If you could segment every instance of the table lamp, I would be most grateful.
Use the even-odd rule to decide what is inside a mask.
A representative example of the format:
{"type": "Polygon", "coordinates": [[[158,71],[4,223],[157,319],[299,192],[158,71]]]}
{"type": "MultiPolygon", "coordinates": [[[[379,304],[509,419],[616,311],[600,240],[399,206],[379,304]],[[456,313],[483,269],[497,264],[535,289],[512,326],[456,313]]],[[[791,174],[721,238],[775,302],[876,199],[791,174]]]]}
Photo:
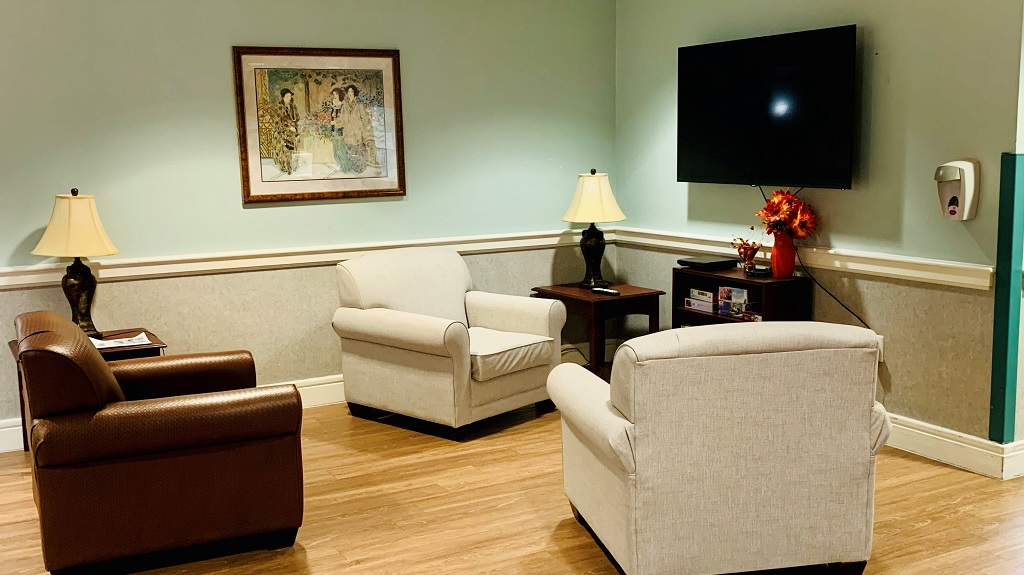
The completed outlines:
{"type": "Polygon", "coordinates": [[[617,222],[627,219],[616,203],[609,181],[608,175],[592,169],[589,174],[580,174],[576,191],[570,206],[562,219],[566,222],[579,223],[590,223],[589,227],[583,231],[580,246],[586,265],[586,274],[584,279],[579,285],[583,288],[607,287],[610,283],[602,279],[601,264],[605,247],[604,233],[596,227],[595,222],[617,222]]]}
{"type": "Polygon", "coordinates": [[[79,189],[73,188],[70,194],[56,195],[51,218],[41,239],[31,253],[35,255],[74,258],[74,262],[68,267],[62,281],[62,288],[72,308],[72,320],[91,337],[100,337],[91,318],[91,309],[97,282],[89,267],[82,262],[81,258],[117,254],[118,250],[109,239],[99,218],[94,195],[79,195],[79,189]]]}

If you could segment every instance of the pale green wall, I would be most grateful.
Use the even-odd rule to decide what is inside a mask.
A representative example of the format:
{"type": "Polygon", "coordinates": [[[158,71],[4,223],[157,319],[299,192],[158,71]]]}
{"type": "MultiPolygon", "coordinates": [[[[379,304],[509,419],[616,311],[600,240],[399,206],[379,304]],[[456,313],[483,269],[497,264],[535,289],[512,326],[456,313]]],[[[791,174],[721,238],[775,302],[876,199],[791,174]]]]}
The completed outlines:
{"type": "Polygon", "coordinates": [[[39,262],[30,253],[48,219],[54,195],[74,187],[97,195],[102,219],[124,258],[486,233],[556,229],[575,188],[576,174],[591,167],[609,169],[613,159],[615,6],[613,0],[297,0],[281,1],[199,0],[0,0],[0,226],[0,266],[39,262]],[[336,202],[242,208],[231,58],[231,45],[400,49],[408,194],[404,200],[336,202]]]}
{"type": "MultiPolygon", "coordinates": [[[[762,202],[756,188],[676,182],[676,50],[680,46],[853,23],[862,27],[863,89],[861,157],[853,191],[806,190],[801,194],[817,208],[825,227],[812,244],[985,264],[995,260],[999,153],[1015,149],[1022,10],[1021,0],[728,0],[618,0],[617,11],[616,173],[612,182],[631,226],[731,237],[746,232],[762,202]],[[937,165],[964,156],[982,160],[982,194],[977,219],[964,224],[941,220],[932,176],[937,165]]],[[[683,86],[698,91],[700,85],[683,86]]]]}

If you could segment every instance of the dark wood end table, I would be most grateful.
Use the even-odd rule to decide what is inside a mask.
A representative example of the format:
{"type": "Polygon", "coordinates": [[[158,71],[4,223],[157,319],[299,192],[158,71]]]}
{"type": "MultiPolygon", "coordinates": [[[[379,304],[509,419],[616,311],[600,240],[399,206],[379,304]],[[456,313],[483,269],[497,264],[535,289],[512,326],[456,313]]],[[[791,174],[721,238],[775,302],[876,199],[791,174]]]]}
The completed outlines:
{"type": "Polygon", "coordinates": [[[666,292],[625,284],[610,285],[609,288],[620,292],[620,296],[614,296],[595,293],[576,284],[565,284],[561,285],[535,287],[533,297],[562,300],[569,314],[581,317],[585,320],[589,337],[589,370],[607,380],[611,365],[605,362],[605,320],[632,314],[649,315],[649,333],[657,332],[660,328],[659,315],[659,298],[666,292]]]}
{"type": "Polygon", "coordinates": [[[716,309],[712,312],[701,311],[687,307],[685,300],[691,297],[691,290],[707,291],[713,293],[713,307],[718,303],[718,292],[720,287],[744,288],[748,293],[749,302],[762,317],[762,321],[810,321],[812,317],[812,281],[809,277],[795,276],[789,278],[755,277],[746,276],[740,267],[725,270],[705,271],[676,267],[673,272],[672,313],[672,328],[742,322],[742,318],[718,314],[716,309]]]}
{"type": "MultiPolygon", "coordinates": [[[[126,329],[100,332],[102,339],[107,340],[134,337],[144,333],[146,334],[151,343],[147,345],[101,349],[99,351],[104,360],[109,361],[161,356],[167,345],[151,332],[143,328],[126,329]]],[[[18,392],[20,403],[20,410],[24,451],[28,451],[29,447],[28,440],[28,430],[26,414],[26,409],[20,365],[18,361],[19,349],[17,340],[10,340],[8,345],[17,365],[18,373],[18,392]]]]}

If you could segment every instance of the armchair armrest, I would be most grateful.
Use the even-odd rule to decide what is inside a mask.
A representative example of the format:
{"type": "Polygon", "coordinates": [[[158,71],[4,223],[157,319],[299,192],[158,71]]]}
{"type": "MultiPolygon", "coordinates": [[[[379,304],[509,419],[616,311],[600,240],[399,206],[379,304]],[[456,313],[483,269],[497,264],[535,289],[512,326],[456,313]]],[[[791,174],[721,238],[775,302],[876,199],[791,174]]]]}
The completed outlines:
{"type": "Polygon", "coordinates": [[[554,338],[558,339],[566,319],[566,310],[564,304],[557,300],[500,294],[476,291],[471,291],[466,293],[466,310],[470,325],[474,327],[482,327],[502,331],[526,333],[554,338]]]}
{"type": "Polygon", "coordinates": [[[341,307],[335,312],[332,324],[337,334],[342,338],[368,342],[433,355],[456,358],[469,356],[469,338],[467,326],[458,321],[382,308],[362,309],[341,307]]]}
{"type": "Polygon", "coordinates": [[[295,386],[283,385],[197,395],[112,403],[95,413],[78,413],[36,420],[30,433],[37,467],[48,467],[198,448],[242,441],[293,435],[299,433],[301,425],[301,400],[295,386]]]}
{"type": "Polygon", "coordinates": [[[872,442],[871,451],[873,455],[877,455],[886,443],[891,433],[891,421],[884,407],[879,402],[874,402],[871,409],[870,422],[870,438],[872,442]]]}
{"type": "Polygon", "coordinates": [[[215,353],[189,354],[115,361],[108,363],[127,400],[136,400],[252,388],[256,387],[256,373],[253,357],[247,350],[215,353]]]}
{"type": "Polygon", "coordinates": [[[562,364],[552,370],[547,381],[548,394],[560,411],[562,419],[611,462],[617,462],[626,472],[633,473],[636,468],[632,444],[634,424],[627,420],[611,405],[609,385],[592,373],[577,364],[562,364]]]}

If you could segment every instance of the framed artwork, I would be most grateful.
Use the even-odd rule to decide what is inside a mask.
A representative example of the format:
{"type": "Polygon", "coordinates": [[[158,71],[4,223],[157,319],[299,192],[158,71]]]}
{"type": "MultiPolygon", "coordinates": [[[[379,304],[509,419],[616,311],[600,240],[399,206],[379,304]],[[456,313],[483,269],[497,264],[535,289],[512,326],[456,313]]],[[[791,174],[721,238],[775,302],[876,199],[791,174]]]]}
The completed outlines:
{"type": "Polygon", "coordinates": [[[387,50],[233,47],[233,52],[243,203],[320,200],[405,195],[401,100],[398,50],[387,50]]]}

